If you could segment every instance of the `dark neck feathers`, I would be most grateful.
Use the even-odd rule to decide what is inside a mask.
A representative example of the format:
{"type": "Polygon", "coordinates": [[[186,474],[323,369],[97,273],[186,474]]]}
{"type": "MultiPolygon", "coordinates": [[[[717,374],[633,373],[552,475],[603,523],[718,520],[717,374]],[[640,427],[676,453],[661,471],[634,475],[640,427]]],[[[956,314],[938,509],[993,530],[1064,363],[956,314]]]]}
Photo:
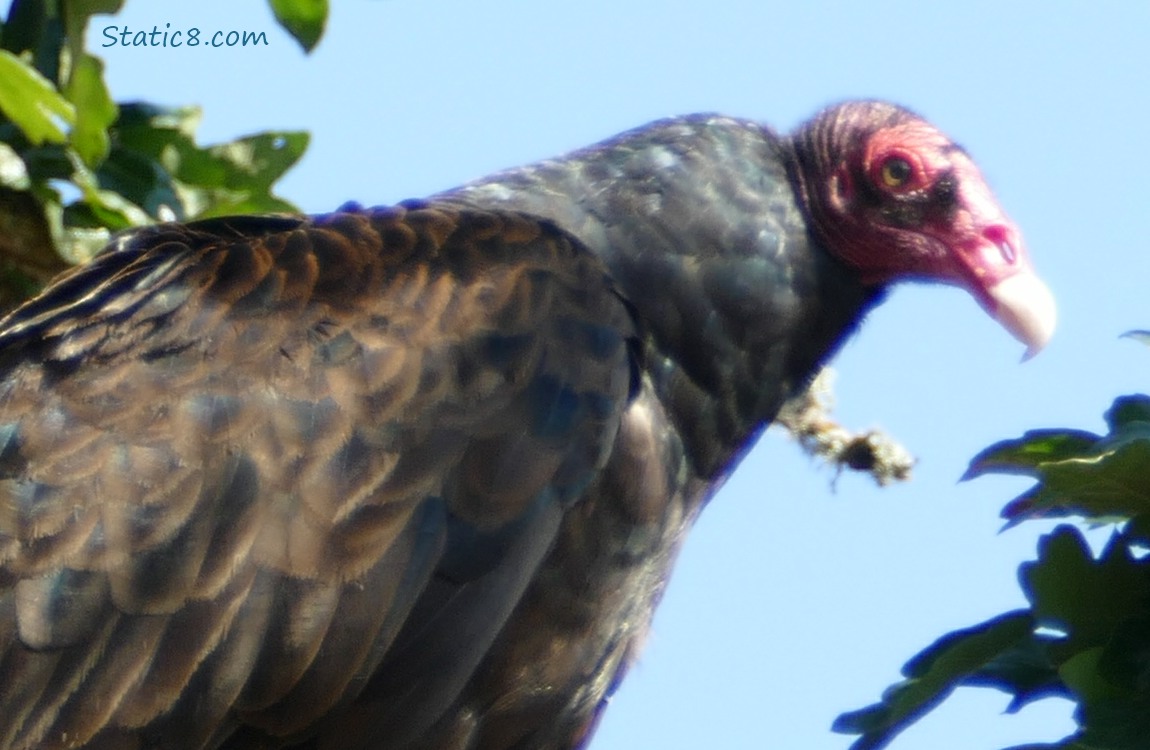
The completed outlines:
{"type": "Polygon", "coordinates": [[[795,151],[790,141],[753,122],[712,115],[696,115],[659,121],[564,157],[501,173],[435,197],[474,205],[513,208],[549,218],[578,237],[603,258],[645,327],[646,369],[659,399],[666,405],[700,476],[712,478],[728,469],[787,399],[803,387],[877,299],[877,291],[862,286],[808,233],[806,211],[794,182],[795,151]]]}

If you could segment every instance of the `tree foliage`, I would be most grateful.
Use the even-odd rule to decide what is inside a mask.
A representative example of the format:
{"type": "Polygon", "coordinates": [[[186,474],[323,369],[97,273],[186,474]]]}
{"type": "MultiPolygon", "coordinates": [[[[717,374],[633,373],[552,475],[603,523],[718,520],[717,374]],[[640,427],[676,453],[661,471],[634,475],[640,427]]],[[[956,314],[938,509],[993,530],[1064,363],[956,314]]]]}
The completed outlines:
{"type": "MultiPolygon", "coordinates": [[[[998,472],[1035,478],[1035,485],[1004,507],[1003,515],[1011,526],[1032,518],[1073,517],[1095,526],[1109,525],[1114,531],[1100,552],[1094,553],[1077,525],[1061,524],[1039,540],[1036,560],[1021,565],[1018,578],[1030,607],[1006,613],[984,623],[945,635],[909,661],[902,670],[905,679],[889,688],[875,705],[840,716],[833,727],[838,732],[860,735],[850,750],[878,750],[962,685],[994,687],[1012,696],[1007,711],[1014,712],[1036,699],[1057,694],[1076,702],[1077,731],[1055,744],[1028,744],[1011,750],[1139,750],[1150,747],[1150,555],[1150,395],[1130,395],[1116,399],[1105,415],[1108,431],[1104,436],[1078,430],[1038,430],[993,445],[974,458],[965,479],[998,472]]],[[[1132,338],[1149,341],[1148,332],[1131,332],[1132,338]]]]}
{"type": "MultiPolygon", "coordinates": [[[[163,220],[183,220],[235,213],[294,211],[294,206],[272,194],[273,184],[302,156],[310,137],[303,131],[269,131],[206,147],[194,141],[201,112],[195,107],[174,107],[144,102],[114,102],[106,86],[102,61],[84,49],[85,30],[91,15],[118,12],[124,0],[13,0],[0,26],[0,312],[11,308],[68,265],[86,260],[107,243],[111,233],[163,220]]],[[[327,0],[273,0],[275,17],[307,51],[319,41],[326,20],[327,0]]]]}

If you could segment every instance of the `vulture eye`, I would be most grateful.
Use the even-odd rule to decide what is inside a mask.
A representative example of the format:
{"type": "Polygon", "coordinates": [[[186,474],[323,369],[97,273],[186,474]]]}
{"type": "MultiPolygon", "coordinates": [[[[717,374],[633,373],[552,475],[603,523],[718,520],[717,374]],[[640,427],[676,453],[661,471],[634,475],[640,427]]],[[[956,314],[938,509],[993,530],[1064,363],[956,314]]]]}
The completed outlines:
{"type": "Polygon", "coordinates": [[[885,186],[892,188],[898,188],[906,185],[913,173],[913,169],[909,162],[903,158],[899,157],[890,157],[883,162],[881,168],[881,178],[885,186]]]}

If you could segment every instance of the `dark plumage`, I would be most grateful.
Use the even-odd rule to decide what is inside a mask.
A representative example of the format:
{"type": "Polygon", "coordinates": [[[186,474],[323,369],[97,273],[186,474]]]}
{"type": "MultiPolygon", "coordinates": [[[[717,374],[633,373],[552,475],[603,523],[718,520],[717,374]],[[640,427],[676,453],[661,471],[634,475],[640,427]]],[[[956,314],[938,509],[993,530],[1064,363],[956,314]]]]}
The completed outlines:
{"type": "Polygon", "coordinates": [[[358,209],[313,218],[239,217],[154,227],[125,235],[89,265],[68,272],[0,326],[0,748],[345,748],[473,750],[579,748],[635,655],[685,532],[707,499],[787,398],[802,389],[894,279],[919,276],[962,285],[1034,350],[1051,334],[1054,306],[1030,271],[1020,240],[965,154],[916,116],[888,104],[855,103],[828,110],[787,139],[751,122],[708,115],[664,120],[572,154],[394,208],[358,209]]]}

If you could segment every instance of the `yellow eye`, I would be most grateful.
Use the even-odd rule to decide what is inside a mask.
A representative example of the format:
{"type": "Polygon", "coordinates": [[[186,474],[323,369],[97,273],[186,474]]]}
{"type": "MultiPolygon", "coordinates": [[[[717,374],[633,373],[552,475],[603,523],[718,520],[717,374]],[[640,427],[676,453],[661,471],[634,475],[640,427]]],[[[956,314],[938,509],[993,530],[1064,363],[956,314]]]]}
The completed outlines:
{"type": "Polygon", "coordinates": [[[881,179],[886,186],[892,188],[898,188],[904,186],[909,180],[913,173],[913,169],[909,163],[904,159],[900,157],[892,157],[884,161],[881,168],[881,179]]]}

